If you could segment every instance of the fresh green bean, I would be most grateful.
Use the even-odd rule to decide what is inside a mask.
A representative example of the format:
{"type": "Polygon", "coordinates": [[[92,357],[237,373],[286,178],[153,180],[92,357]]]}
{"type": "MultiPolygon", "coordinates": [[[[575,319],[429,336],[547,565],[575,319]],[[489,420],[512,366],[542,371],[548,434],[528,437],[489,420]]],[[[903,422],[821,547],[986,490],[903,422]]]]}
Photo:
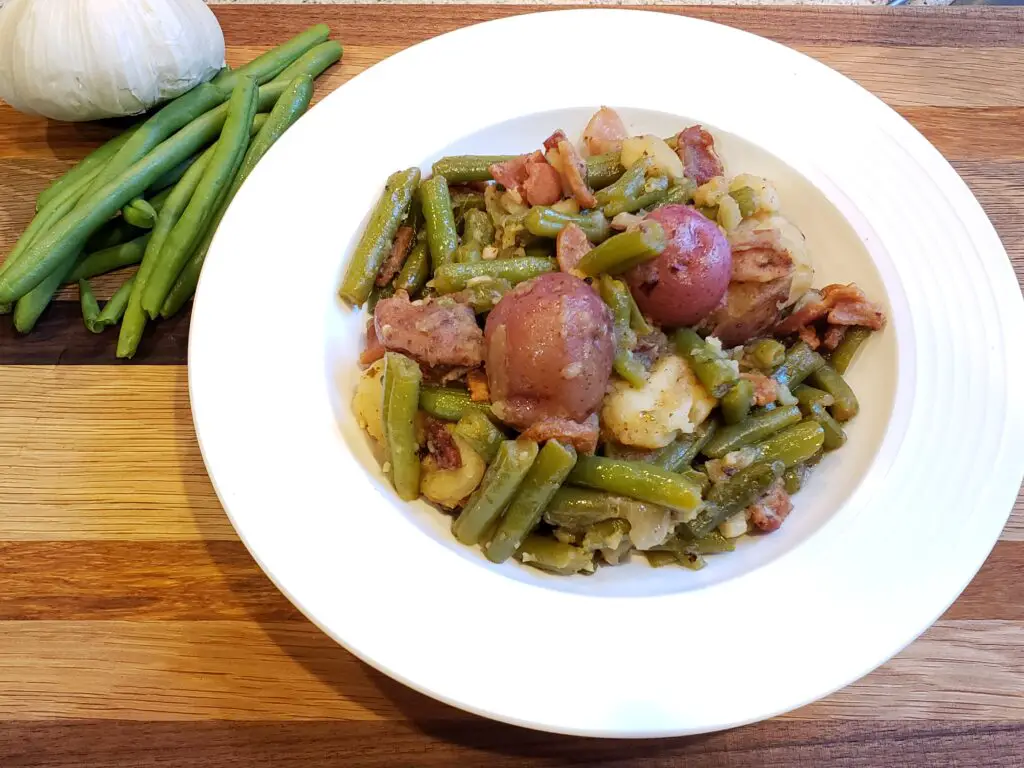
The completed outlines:
{"type": "Polygon", "coordinates": [[[128,303],[136,278],[133,274],[120,286],[103,308],[97,319],[96,323],[101,329],[116,324],[121,321],[128,303]]]}
{"type": "Polygon", "coordinates": [[[427,243],[425,238],[419,236],[394,283],[396,289],[405,290],[411,298],[416,298],[422,290],[429,278],[430,270],[430,262],[427,243]]]}
{"type": "Polygon", "coordinates": [[[614,550],[619,548],[629,533],[631,526],[627,520],[621,519],[610,519],[594,524],[587,529],[579,546],[588,551],[594,551],[608,549],[614,550]]]}
{"type": "Polygon", "coordinates": [[[161,309],[161,316],[168,318],[175,314],[194,293],[207,253],[221,221],[238,190],[259,161],[280,137],[307,110],[313,94],[312,78],[318,74],[317,67],[323,62],[313,55],[318,47],[297,61],[294,66],[299,68],[296,76],[284,84],[283,90],[264,121],[260,121],[261,115],[257,114],[253,122],[256,132],[229,187],[217,204],[217,208],[206,227],[204,234],[178,276],[161,309]]]}
{"type": "Polygon", "coordinates": [[[797,399],[803,413],[806,415],[810,414],[812,408],[816,406],[828,407],[834,404],[834,398],[827,392],[805,384],[800,384],[791,392],[797,399]]]}
{"type": "Polygon", "coordinates": [[[740,213],[743,218],[747,218],[753,215],[757,208],[756,193],[750,186],[745,186],[730,192],[729,194],[737,203],[740,213]]]}
{"type": "Polygon", "coordinates": [[[602,275],[598,283],[600,296],[612,312],[615,341],[615,353],[613,365],[615,372],[635,388],[642,388],[647,380],[646,371],[641,363],[634,358],[632,348],[635,338],[635,334],[630,327],[630,311],[629,290],[623,282],[608,275],[602,275]]]}
{"type": "Polygon", "coordinates": [[[312,47],[304,53],[272,79],[272,83],[287,84],[301,75],[307,75],[314,79],[335,63],[340,60],[343,54],[343,47],[339,42],[328,40],[312,47]]]}
{"type": "Polygon", "coordinates": [[[577,269],[588,276],[595,276],[602,273],[619,274],[639,264],[657,257],[664,250],[667,241],[664,230],[660,224],[653,220],[643,220],[637,229],[626,231],[613,236],[598,245],[584,255],[577,265],[577,269]]]}
{"type": "Polygon", "coordinates": [[[722,398],[739,379],[738,364],[727,357],[721,349],[713,346],[705,341],[694,330],[683,328],[674,333],[674,341],[677,351],[686,356],[693,368],[695,374],[702,384],[714,398],[722,398]]]}
{"type": "Polygon", "coordinates": [[[397,493],[404,500],[415,500],[419,495],[420,465],[416,436],[415,419],[418,404],[422,373],[418,364],[410,358],[395,352],[386,352],[384,358],[382,415],[387,456],[387,469],[397,493]]]}
{"type": "Polygon", "coordinates": [[[528,232],[537,237],[554,238],[569,224],[573,223],[580,227],[591,242],[598,243],[607,239],[610,233],[610,226],[608,220],[601,211],[597,209],[579,214],[569,214],[561,212],[549,207],[535,206],[525,215],[524,224],[528,232]]]}
{"type": "Polygon", "coordinates": [[[153,206],[143,198],[139,197],[134,199],[122,209],[122,215],[126,222],[132,226],[142,229],[152,229],[156,221],[157,213],[153,206]]]}
{"type": "Polygon", "coordinates": [[[620,213],[631,213],[660,204],[666,196],[669,188],[669,180],[665,177],[660,176],[647,179],[636,195],[629,196],[625,195],[618,195],[611,197],[607,203],[602,206],[602,210],[606,217],[613,218],[620,213]]]}
{"type": "Polygon", "coordinates": [[[783,474],[784,490],[791,496],[799,492],[808,473],[808,468],[806,464],[799,464],[786,469],[783,474]]]}
{"type": "Polygon", "coordinates": [[[801,415],[799,408],[794,405],[780,407],[755,413],[741,423],[721,428],[706,444],[702,450],[705,455],[714,458],[720,458],[727,453],[763,440],[773,434],[800,421],[801,415]]]}
{"type": "Polygon", "coordinates": [[[769,463],[756,463],[740,470],[725,482],[712,486],[705,505],[693,520],[681,523],[677,529],[679,534],[693,540],[700,540],[707,536],[729,517],[745,509],[759,499],[783,473],[784,469],[782,462],[769,463]]]}
{"type": "Polygon", "coordinates": [[[429,415],[442,420],[456,422],[468,413],[474,411],[478,411],[489,418],[493,418],[489,403],[474,402],[467,391],[453,388],[432,386],[423,386],[420,391],[419,407],[429,415]]]}
{"type": "Polygon", "coordinates": [[[555,440],[548,440],[540,451],[512,499],[494,535],[485,547],[485,556],[494,563],[504,562],[516,552],[525,538],[530,534],[540,521],[543,511],[574,465],[577,458],[576,451],[570,446],[564,446],[555,440]]]}
{"type": "Polygon", "coordinates": [[[435,290],[441,294],[452,293],[466,288],[470,280],[481,277],[488,277],[507,280],[514,285],[549,272],[557,271],[557,262],[551,258],[516,257],[512,258],[461,264],[447,263],[435,271],[432,283],[435,290]]]}
{"type": "Polygon", "coordinates": [[[682,435],[667,446],[652,452],[651,461],[664,469],[675,472],[681,472],[691,464],[706,444],[714,435],[718,428],[718,423],[713,419],[708,419],[696,428],[693,433],[682,435]]]}
{"type": "Polygon", "coordinates": [[[140,263],[151,235],[147,233],[126,243],[90,253],[77,263],[65,282],[74,283],[122,268],[140,263]]]}
{"type": "Polygon", "coordinates": [[[691,513],[701,505],[700,489],[684,477],[647,463],[630,461],[621,461],[595,456],[581,456],[567,480],[570,484],[621,495],[691,513]]]}
{"type": "Polygon", "coordinates": [[[870,329],[861,327],[852,327],[847,330],[842,340],[831,354],[830,363],[837,373],[844,376],[859,349],[872,333],[870,329]]]}
{"type": "Polygon", "coordinates": [[[70,186],[79,184],[86,178],[93,178],[134,134],[140,125],[136,125],[129,128],[94,150],[64,174],[53,181],[41,192],[37,199],[36,210],[40,211],[59,194],[65,192],[70,186]]]}
{"type": "Polygon", "coordinates": [[[590,572],[594,571],[593,553],[572,545],[566,544],[545,536],[531,534],[523,543],[516,555],[523,563],[542,570],[562,575],[570,575],[582,572],[590,572]]]}
{"type": "Polygon", "coordinates": [[[493,178],[489,167],[494,164],[508,161],[516,158],[516,155],[482,156],[464,155],[466,156],[449,156],[441,158],[432,165],[433,176],[443,176],[449,184],[463,184],[473,182],[489,181],[493,178]]]}
{"type": "MultiPolygon", "coordinates": [[[[260,84],[266,83],[285,71],[290,65],[316,46],[327,40],[330,30],[326,24],[318,24],[307,29],[280,45],[262,54],[237,70],[224,70],[213,80],[213,84],[229,92],[233,90],[241,78],[248,77],[260,84]]],[[[295,74],[293,70],[291,77],[295,74]]]]}
{"type": "Polygon", "coordinates": [[[721,399],[720,404],[722,417],[727,425],[737,424],[747,419],[754,402],[754,387],[750,380],[740,378],[721,399]]]}
{"type": "Polygon", "coordinates": [[[653,159],[645,154],[627,169],[618,180],[596,192],[595,196],[598,206],[602,208],[616,198],[622,198],[635,197],[641,193],[648,173],[653,167],[653,159]]]}
{"type": "Polygon", "coordinates": [[[413,192],[419,182],[420,173],[418,168],[413,167],[393,174],[387,180],[384,191],[370,215],[369,221],[351,258],[339,291],[341,298],[357,306],[361,305],[367,300],[381,266],[388,253],[397,230],[411,203],[413,192]]]}
{"type": "Polygon", "coordinates": [[[419,190],[434,273],[442,266],[451,262],[458,243],[456,228],[447,181],[444,176],[436,175],[420,183],[419,190]]]}
{"type": "Polygon", "coordinates": [[[746,360],[754,367],[764,372],[769,372],[783,364],[786,356],[785,346],[777,340],[769,338],[760,338],[747,343],[744,352],[746,360]]]}
{"type": "Polygon", "coordinates": [[[100,333],[104,328],[96,323],[100,313],[99,306],[91,287],[86,279],[81,279],[78,283],[79,285],[80,301],[84,324],[89,331],[93,333],[100,333]]]}
{"type": "Polygon", "coordinates": [[[816,369],[808,378],[813,385],[829,393],[834,399],[834,403],[831,407],[832,414],[839,422],[845,422],[856,416],[859,411],[859,402],[853,390],[845,380],[832,366],[825,364],[816,369]]]}
{"type": "Polygon", "coordinates": [[[76,259],[72,258],[60,266],[47,276],[37,285],[16,301],[14,307],[13,324],[20,333],[27,333],[31,331],[61,285],[74,267],[76,259]]]}
{"type": "Polygon", "coordinates": [[[745,450],[749,450],[752,461],[766,463],[781,461],[786,468],[804,463],[821,450],[826,438],[825,432],[818,422],[809,419],[797,423],[782,430],[745,450]]]}
{"type": "Polygon", "coordinates": [[[149,233],[129,225],[119,217],[108,222],[87,239],[83,250],[87,253],[92,253],[121,245],[149,233]]]}
{"type": "Polygon", "coordinates": [[[454,434],[467,442],[483,459],[488,465],[493,461],[504,438],[503,434],[487,415],[477,410],[468,410],[459,419],[454,428],[454,434]]]}
{"type": "Polygon", "coordinates": [[[821,426],[824,436],[823,444],[824,450],[835,450],[843,446],[847,439],[847,435],[837,420],[821,405],[811,406],[808,416],[808,420],[821,426]]]}
{"type": "Polygon", "coordinates": [[[501,443],[495,459],[487,469],[479,487],[471,495],[466,505],[453,525],[453,533],[462,544],[471,545],[479,543],[491,526],[499,518],[527,474],[538,455],[538,447],[536,442],[524,440],[506,440],[501,443]]]}
{"type": "Polygon", "coordinates": [[[778,382],[792,390],[805,379],[825,363],[824,359],[807,344],[803,341],[798,341],[787,351],[785,359],[781,366],[776,370],[773,376],[778,382]]]}
{"type": "Polygon", "coordinates": [[[142,308],[152,320],[158,316],[170,290],[203,233],[205,225],[209,222],[219,199],[231,183],[248,146],[251,126],[256,110],[257,86],[251,78],[241,78],[231,97],[225,124],[203,176],[186,208],[167,236],[157,261],[143,289],[142,308]]]}
{"type": "Polygon", "coordinates": [[[617,150],[607,153],[586,158],[588,185],[595,190],[599,190],[617,181],[626,171],[620,160],[620,154],[617,150]]]}

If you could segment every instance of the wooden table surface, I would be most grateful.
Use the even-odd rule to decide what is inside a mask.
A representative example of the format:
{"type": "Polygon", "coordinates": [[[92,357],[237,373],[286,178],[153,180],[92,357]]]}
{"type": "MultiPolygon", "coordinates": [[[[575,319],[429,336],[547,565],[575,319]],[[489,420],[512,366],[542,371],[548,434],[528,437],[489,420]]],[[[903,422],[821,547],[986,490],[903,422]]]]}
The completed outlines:
{"type": "MultiPolygon", "coordinates": [[[[643,742],[585,740],[537,733],[478,719],[416,694],[358,661],[310,625],[263,575],[234,533],[211,488],[193,433],[186,384],[187,315],[157,329],[132,365],[114,362],[112,332],[96,338],[84,331],[73,292],[54,305],[33,335],[18,339],[3,317],[0,335],[0,766],[271,766],[600,765],[772,767],[817,766],[1024,766],[1024,504],[1020,503],[983,569],[949,611],[917,641],[881,669],[828,698],[769,722],[702,737],[643,742]]],[[[679,11],[743,28],[798,48],[859,81],[899,111],[939,148],[973,189],[1002,236],[1020,281],[1024,272],[1024,12],[1016,9],[907,10],[747,8],[689,8],[679,11]]],[[[509,6],[323,6],[217,6],[232,65],[243,62],[308,25],[325,20],[346,47],[344,63],[320,80],[320,96],[370,65],[415,42],[466,24],[525,11],[509,6]]],[[[46,182],[111,133],[105,126],[46,123],[0,106],[0,253],[6,253],[30,217],[34,199],[46,182]]],[[[97,280],[98,292],[109,294],[111,283],[97,280]]]]}

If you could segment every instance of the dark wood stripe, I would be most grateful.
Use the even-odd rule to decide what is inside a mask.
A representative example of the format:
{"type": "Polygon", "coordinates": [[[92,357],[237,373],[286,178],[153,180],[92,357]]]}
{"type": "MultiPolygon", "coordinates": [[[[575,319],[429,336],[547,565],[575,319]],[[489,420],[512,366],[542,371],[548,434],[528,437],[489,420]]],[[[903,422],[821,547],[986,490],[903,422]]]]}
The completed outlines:
{"type": "MultiPolygon", "coordinates": [[[[814,44],[928,46],[1018,46],[1024,36],[1024,12],[1015,8],[967,8],[945,9],[941,14],[918,8],[891,9],[839,8],[676,7],[658,6],[657,11],[702,18],[737,27],[788,44],[814,44]]],[[[332,35],[347,44],[409,45],[469,24],[537,11],[537,6],[504,6],[468,5],[460,7],[457,15],[439,5],[323,6],[285,7],[266,5],[258,9],[260,24],[252,24],[253,9],[244,6],[218,5],[213,8],[231,45],[265,45],[267,39],[282,40],[311,25],[323,22],[332,25],[332,35]]]]}
{"type": "Polygon", "coordinates": [[[832,721],[770,721],[724,732],[694,737],[646,741],[585,739],[540,733],[479,719],[462,722],[415,720],[408,722],[354,722],[322,721],[282,723],[214,721],[190,722],[152,722],[89,720],[44,722],[8,722],[0,724],[0,750],[5,768],[193,768],[198,765],[246,768],[299,768],[339,766],[350,768],[379,768],[449,766],[498,768],[528,765],[626,766],[708,768],[794,768],[877,768],[881,766],[970,766],[974,768],[1019,768],[1024,723],[1002,722],[832,721]]]}
{"type": "MultiPolygon", "coordinates": [[[[301,620],[301,615],[274,587],[239,541],[176,541],[154,542],[96,541],[19,541],[0,544],[0,620],[216,620],[248,617],[261,621],[301,620]]],[[[1016,598],[1024,578],[1024,542],[999,542],[979,574],[943,619],[1024,621],[1024,602],[1016,598]]]]}

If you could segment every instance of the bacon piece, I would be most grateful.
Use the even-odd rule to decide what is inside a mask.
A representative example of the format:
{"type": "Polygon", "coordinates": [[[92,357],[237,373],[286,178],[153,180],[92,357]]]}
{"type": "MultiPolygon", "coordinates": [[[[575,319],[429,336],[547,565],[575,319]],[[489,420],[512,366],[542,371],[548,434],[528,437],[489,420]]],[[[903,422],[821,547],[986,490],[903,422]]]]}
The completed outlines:
{"type": "Polygon", "coordinates": [[[685,175],[695,181],[698,185],[703,184],[715,177],[723,175],[723,166],[715,151],[713,137],[699,125],[694,125],[686,129],[679,134],[677,140],[677,153],[683,162],[685,175]]]}
{"type": "Polygon", "coordinates": [[[562,187],[561,178],[557,170],[546,162],[540,163],[531,163],[526,166],[526,177],[521,186],[521,194],[529,205],[551,206],[562,198],[562,187]]]}
{"type": "Polygon", "coordinates": [[[799,339],[803,341],[813,350],[817,350],[821,343],[816,330],[814,326],[804,326],[799,329],[797,334],[799,339]]]}
{"type": "Polygon", "coordinates": [[[765,375],[763,373],[751,371],[742,373],[740,378],[750,381],[754,388],[754,405],[759,406],[763,406],[773,402],[778,398],[779,391],[776,380],[765,375]]]}
{"type": "Polygon", "coordinates": [[[520,188],[527,178],[527,168],[530,164],[547,162],[541,152],[536,151],[501,162],[492,164],[489,169],[493,178],[506,189],[511,190],[520,188]]]}
{"type": "Polygon", "coordinates": [[[546,139],[543,141],[544,150],[549,151],[557,149],[560,143],[567,140],[566,134],[560,129],[558,129],[546,139]]]}
{"type": "Polygon", "coordinates": [[[571,142],[564,139],[558,142],[558,152],[561,162],[561,173],[573,196],[583,209],[595,208],[597,204],[596,198],[587,183],[587,167],[585,162],[571,142]]]}
{"type": "MultiPolygon", "coordinates": [[[[574,223],[570,223],[559,232],[556,239],[556,253],[560,271],[577,275],[576,268],[579,262],[593,247],[582,229],[574,223]]],[[[576,276],[582,276],[581,272],[576,276]]]]}
{"type": "Polygon", "coordinates": [[[482,363],[484,351],[483,332],[477,324],[474,310],[467,305],[445,299],[410,302],[407,292],[399,291],[394,297],[383,299],[377,303],[374,314],[376,336],[386,349],[404,352],[431,367],[447,365],[476,367],[482,363]]]}
{"type": "Polygon", "coordinates": [[[532,425],[521,434],[522,438],[540,443],[550,439],[555,439],[562,443],[571,445],[580,453],[592,454],[596,451],[599,434],[599,423],[597,414],[592,414],[587,420],[582,423],[563,418],[547,418],[532,425]]]}
{"type": "Polygon", "coordinates": [[[834,350],[842,341],[845,336],[848,326],[838,325],[830,325],[827,329],[824,335],[823,342],[824,347],[829,350],[834,350]]]}
{"type": "Polygon", "coordinates": [[[621,149],[622,143],[628,134],[621,118],[612,108],[602,106],[592,117],[583,132],[583,140],[589,155],[596,155],[621,149]]]}
{"type": "Polygon", "coordinates": [[[376,285],[382,287],[388,284],[400,271],[411,249],[416,232],[410,227],[401,225],[397,231],[389,254],[382,265],[376,279],[376,285]]]}
{"type": "Polygon", "coordinates": [[[379,340],[376,333],[375,323],[371,320],[367,323],[366,334],[366,345],[359,357],[359,364],[367,366],[371,365],[384,356],[386,350],[379,340]]]}
{"type": "Polygon", "coordinates": [[[789,495],[785,492],[783,484],[779,479],[759,501],[749,507],[747,511],[750,523],[762,531],[769,532],[777,530],[792,510],[792,505],[789,495]]]}
{"type": "Polygon", "coordinates": [[[781,336],[799,333],[802,328],[812,324],[823,318],[833,325],[868,327],[873,330],[879,330],[884,327],[886,320],[883,312],[879,306],[868,300],[860,288],[852,283],[847,285],[833,284],[821,289],[820,298],[808,301],[777,325],[774,331],[781,336]]]}
{"type": "Polygon", "coordinates": [[[446,470],[459,469],[462,465],[461,453],[445,423],[427,415],[425,421],[426,443],[428,451],[435,461],[439,469],[446,470]]]}
{"type": "Polygon", "coordinates": [[[486,373],[482,368],[476,368],[471,370],[467,374],[467,385],[472,401],[477,402],[490,402],[490,397],[486,373]]]}

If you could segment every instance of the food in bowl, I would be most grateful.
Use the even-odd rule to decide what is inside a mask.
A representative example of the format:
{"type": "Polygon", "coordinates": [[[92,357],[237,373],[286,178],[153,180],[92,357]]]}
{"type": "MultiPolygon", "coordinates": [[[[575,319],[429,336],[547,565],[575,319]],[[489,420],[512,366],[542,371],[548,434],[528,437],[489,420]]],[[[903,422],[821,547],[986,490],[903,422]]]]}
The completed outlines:
{"type": "Polygon", "coordinates": [[[812,258],[800,229],[786,217],[772,181],[744,173],[728,176],[710,132],[695,124],[670,137],[630,136],[617,112],[604,106],[590,119],[579,146],[557,130],[535,152],[519,155],[445,157],[435,163],[428,180],[415,167],[391,175],[356,247],[338,292],[346,302],[372,311],[353,407],[400,498],[424,499],[453,516],[453,535],[498,563],[511,559],[560,575],[588,573],[641,552],[651,564],[702,568],[707,555],[731,551],[738,537],[776,531],[794,508],[791,499],[822,456],[846,443],[843,424],[857,415],[858,400],[843,376],[865,339],[885,325],[885,313],[853,284],[812,288],[812,258]]]}

